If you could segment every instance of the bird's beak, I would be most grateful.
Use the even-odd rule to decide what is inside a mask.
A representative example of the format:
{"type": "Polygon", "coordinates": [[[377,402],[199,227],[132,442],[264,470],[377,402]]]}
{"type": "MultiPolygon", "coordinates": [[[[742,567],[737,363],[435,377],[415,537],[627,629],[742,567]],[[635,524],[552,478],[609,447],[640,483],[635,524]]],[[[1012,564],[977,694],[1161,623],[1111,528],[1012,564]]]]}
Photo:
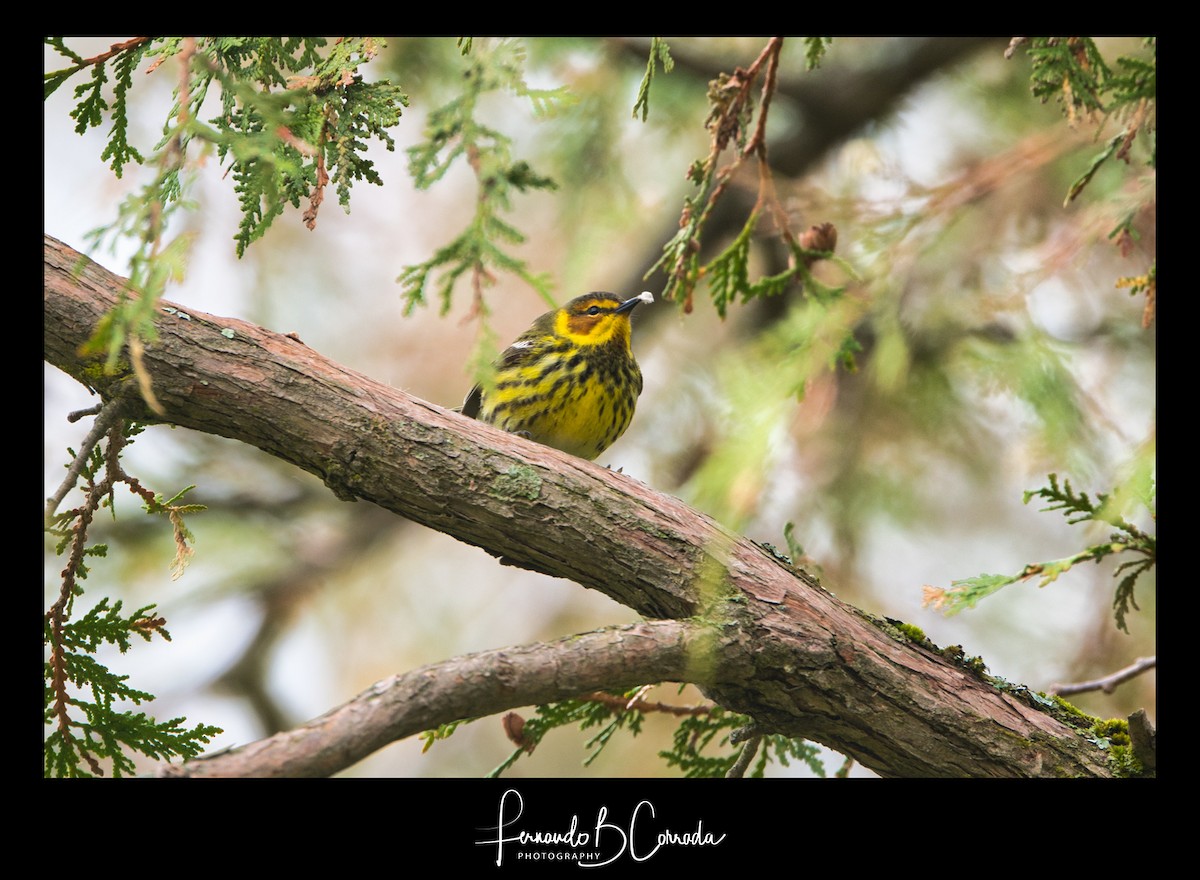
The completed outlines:
{"type": "Polygon", "coordinates": [[[642,293],[621,303],[615,311],[618,314],[632,311],[637,306],[642,303],[651,303],[655,301],[652,293],[648,291],[643,291],[642,293]]]}

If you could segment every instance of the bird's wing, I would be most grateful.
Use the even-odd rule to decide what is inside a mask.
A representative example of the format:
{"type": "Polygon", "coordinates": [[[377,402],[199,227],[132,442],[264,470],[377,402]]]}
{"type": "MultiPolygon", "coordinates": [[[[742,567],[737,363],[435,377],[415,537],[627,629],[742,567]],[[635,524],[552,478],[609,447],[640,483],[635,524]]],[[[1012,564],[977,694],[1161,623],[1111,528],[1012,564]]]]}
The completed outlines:
{"type": "MultiPolygon", "coordinates": [[[[527,337],[523,336],[517,340],[504,351],[493,365],[498,372],[532,360],[537,357],[536,344],[537,336],[531,334],[527,337]]],[[[478,418],[482,403],[483,389],[480,384],[476,384],[468,393],[459,411],[464,415],[471,418],[478,418]]]]}

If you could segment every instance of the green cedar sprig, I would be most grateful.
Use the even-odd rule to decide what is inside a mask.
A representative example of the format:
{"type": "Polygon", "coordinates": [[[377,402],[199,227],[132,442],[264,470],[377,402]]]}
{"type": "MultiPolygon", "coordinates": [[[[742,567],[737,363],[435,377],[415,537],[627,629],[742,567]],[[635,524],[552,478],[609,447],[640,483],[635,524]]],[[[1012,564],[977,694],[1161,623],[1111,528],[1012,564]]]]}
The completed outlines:
{"type": "MultiPolygon", "coordinates": [[[[365,83],[358,71],[384,44],[376,38],[341,39],[328,46],[324,38],[222,37],[198,39],[140,37],[90,59],[83,59],[56,37],[46,41],[74,64],[46,75],[44,92],[47,97],[79,71],[91,68],[92,80],[76,88],[77,106],[72,113],[78,132],[101,126],[108,115],[113,125],[103,154],[119,177],[129,161],[144,162],[141,154],[129,144],[126,103],[133,72],[143,59],[154,57],[153,71],[167,59],[181,54],[190,66],[176,91],[176,103],[169,113],[155,163],[173,167],[136,198],[161,209],[183,192],[177,174],[182,161],[163,162],[161,152],[183,153],[196,136],[215,145],[221,160],[229,163],[244,215],[235,239],[239,256],[289,204],[297,207],[305,196],[311,202],[303,220],[312,227],[326,184],[333,182],[341,205],[348,208],[350,188],[354,180],[382,183],[373,163],[364,154],[371,139],[395,149],[388,130],[397,124],[408,97],[388,81],[365,83]],[[213,83],[220,85],[220,113],[204,125],[199,113],[213,83]],[[103,91],[111,64],[115,74],[114,99],[110,108],[103,91]]],[[[118,222],[115,230],[125,234],[157,232],[118,222]]]]}
{"type": "MultiPolygon", "coordinates": [[[[1043,511],[1060,510],[1070,523],[1099,522],[1116,528],[1107,541],[1095,544],[1065,558],[1030,564],[1015,574],[985,574],[952,582],[950,589],[925,588],[925,603],[951,616],[966,608],[972,608],[981,600],[1010,584],[1036,577],[1039,587],[1044,587],[1078,564],[1089,561],[1097,562],[1109,556],[1125,553],[1134,555],[1117,565],[1113,576],[1120,578],[1114,594],[1113,606],[1116,625],[1128,633],[1127,614],[1138,609],[1134,592],[1137,579],[1154,567],[1156,560],[1156,538],[1129,522],[1117,512],[1116,494],[1099,493],[1094,501],[1085,493],[1076,493],[1065,479],[1060,485],[1056,474],[1049,474],[1049,486],[1025,492],[1025,503],[1036,497],[1052,502],[1043,511]]],[[[1153,483],[1142,494],[1143,503],[1153,512],[1153,483]]]]}
{"type": "Polygon", "coordinates": [[[805,37],[803,40],[805,47],[806,69],[811,70],[815,69],[819,66],[832,42],[832,37],[805,37]]]}
{"type": "Polygon", "coordinates": [[[348,212],[351,186],[358,179],[377,185],[383,184],[373,162],[364,156],[371,140],[379,140],[390,152],[395,146],[389,130],[397,125],[409,98],[398,87],[386,81],[366,83],[358,70],[375,56],[384,43],[375,38],[340,39],[327,49],[324,39],[221,38],[201,43],[198,53],[198,85],[205,90],[214,78],[221,86],[222,113],[196,132],[216,144],[219,158],[230,163],[244,216],[236,238],[238,255],[262,235],[288,204],[298,209],[304,199],[309,203],[302,220],[313,229],[326,187],[332,182],[342,207],[348,212]]]}
{"type": "Polygon", "coordinates": [[[134,772],[133,753],[159,760],[195,757],[221,729],[203,724],[182,728],[183,717],[159,722],[143,713],[121,708],[121,702],[137,705],[154,700],[154,695],[128,685],[128,676],[115,674],[93,655],[105,644],[115,645],[122,654],[129,650],[134,635],[149,641],[156,635],[171,640],[162,618],[154,615],[155,605],[146,605],[129,614],[122,614],[122,602],[103,599],[77,619],[64,621],[56,630],[50,614],[45,621],[45,641],[53,646],[44,666],[44,724],[51,729],[43,741],[45,776],[92,776],[104,774],[102,761],[109,760],[113,777],[134,772]]]}
{"type": "Polygon", "coordinates": [[[1110,114],[1135,105],[1143,100],[1154,100],[1156,96],[1156,38],[1147,38],[1143,44],[1150,52],[1149,57],[1121,56],[1116,60],[1117,71],[1109,66],[1093,39],[1085,37],[1043,37],[1031,39],[1028,51],[1032,63],[1031,92],[1044,103],[1053,98],[1063,105],[1064,113],[1073,121],[1080,113],[1093,112],[1110,114]]]}
{"type": "Polygon", "coordinates": [[[633,698],[638,694],[639,688],[624,692],[608,692],[616,700],[606,700],[593,698],[561,701],[538,706],[532,718],[522,720],[517,731],[509,727],[510,738],[518,739],[518,748],[499,765],[487,774],[487,778],[497,778],[523,755],[531,753],[547,734],[557,728],[578,726],[581,731],[599,727],[599,731],[587,741],[586,748],[591,750],[583,762],[583,766],[590,766],[599,756],[618,731],[623,728],[627,729],[635,736],[641,732],[645,714],[638,709],[619,709],[619,703],[633,698]]]}
{"type": "Polygon", "coordinates": [[[836,259],[830,249],[812,250],[806,249],[803,242],[788,241],[788,245],[792,252],[792,260],[787,268],[775,274],[750,278],[749,265],[752,238],[760,220],[760,212],[756,209],[748,218],[740,232],[728,246],[699,271],[708,280],[711,297],[719,315],[724,318],[729,306],[741,298],[742,302],[748,302],[755,298],[777,296],[796,283],[802,284],[810,297],[825,303],[833,302],[843,294],[845,288],[825,286],[811,275],[810,264],[821,259],[836,259]]]}
{"type": "Polygon", "coordinates": [[[120,708],[118,703],[140,704],[154,699],[153,695],[127,685],[128,676],[114,674],[93,655],[102,644],[115,644],[123,654],[129,648],[132,634],[148,640],[156,633],[170,640],[160,618],[152,616],[155,605],[143,606],[130,615],[123,615],[120,600],[111,605],[104,599],[78,619],[63,624],[57,633],[57,645],[45,664],[44,724],[52,729],[44,741],[44,775],[48,777],[89,777],[104,774],[103,761],[108,760],[114,778],[134,773],[136,766],[130,752],[159,760],[195,757],[221,729],[201,723],[189,729],[181,726],[185,719],[177,717],[160,723],[143,713],[120,708]]]}
{"type": "Polygon", "coordinates": [[[1123,130],[1108,140],[1103,150],[1094,157],[1082,174],[1068,189],[1067,203],[1076,198],[1105,163],[1114,156],[1127,162],[1130,150],[1138,133],[1145,130],[1151,138],[1147,163],[1152,168],[1156,166],[1156,147],[1154,142],[1156,95],[1156,38],[1147,38],[1143,44],[1147,52],[1145,57],[1121,56],[1116,59],[1115,68],[1107,63],[1093,39],[1084,37],[1045,37],[1030,39],[1028,51],[1032,63],[1031,92],[1044,103],[1053,98],[1060,103],[1069,121],[1074,125],[1081,116],[1114,117],[1124,120],[1123,130]]]}
{"type": "MultiPolygon", "coordinates": [[[[520,43],[505,40],[493,43],[472,54],[463,75],[461,92],[446,104],[433,110],[427,118],[423,141],[408,150],[410,172],[417,188],[426,190],[462,160],[469,164],[477,180],[475,215],[466,230],[424,262],[406,268],[398,278],[407,313],[425,302],[425,293],[432,276],[437,273],[437,291],[443,313],[449,310],[456,281],[470,273],[476,311],[484,310],[482,288],[493,280],[493,270],[514,274],[532,287],[552,306],[549,276],[532,273],[525,262],[509,251],[526,240],[524,234],[500,216],[511,208],[513,194],[557,188],[554,180],[536,173],[528,163],[513,156],[512,140],[502,132],[479,121],[479,103],[493,92],[507,92],[529,101],[535,116],[546,117],[569,105],[574,99],[566,88],[534,89],[525,82],[525,49],[520,43]]],[[[471,52],[473,44],[467,44],[463,54],[471,52]]]]}
{"type": "MultiPolygon", "coordinates": [[[[767,157],[766,129],[783,40],[773,37],[750,67],[720,74],[709,85],[710,112],[705,124],[711,135],[710,153],[690,166],[686,176],[698,189],[684,200],[678,231],[664,246],[661,258],[645,274],[646,279],[660,269],[668,276],[663,298],[683,301],[685,311],[691,311],[694,287],[707,277],[714,304],[721,315],[739,295],[746,299],[775,295],[807,276],[808,265],[830,253],[837,237],[830,226],[817,248],[798,240],[791,230],[786,212],[778,202],[767,157]],[[757,159],[759,174],[759,197],[736,240],[705,266],[700,261],[704,227],[738,168],[750,157],[757,159]],[[784,272],[752,281],[749,270],[750,241],[764,212],[769,212],[779,235],[791,254],[791,265],[784,272]],[[728,164],[719,168],[720,156],[731,146],[735,154],[728,164]],[[754,87],[761,82],[756,99],[754,87]]],[[[829,38],[806,38],[806,59],[810,68],[820,62],[829,38]]],[[[648,72],[633,113],[646,110],[649,99],[642,94],[651,85],[648,72]]],[[[648,71],[653,69],[655,56],[666,50],[656,42],[652,46],[648,71]]]]}
{"type": "Polygon", "coordinates": [[[144,160],[128,139],[127,97],[134,70],[143,59],[154,58],[149,71],[158,70],[167,59],[178,58],[179,80],[161,138],[148,162],[155,168],[154,178],[123,201],[113,222],[89,233],[98,247],[108,240],[129,239],[139,243],[130,265],[128,289],[138,295],[124,297],[100,325],[90,348],[106,354],[106,368],[113,372],[126,349],[149,407],[161,412],[139,358],[141,347],[155,339],[154,321],[165,286],[184,272],[191,239],[186,235],[165,241],[172,217],[185,203],[190,146],[196,139],[214,145],[221,162],[228,163],[243,216],[234,237],[239,257],[289,205],[297,208],[307,199],[302,220],[313,229],[327,187],[332,183],[346,211],[353,181],[383,182],[365,152],[371,139],[395,149],[388,129],[397,124],[408,97],[389,82],[365,83],[358,71],[383,45],[375,38],[341,39],[328,46],[323,38],[220,37],[199,39],[138,37],[85,60],[55,37],[46,41],[73,64],[44,76],[47,97],[78,72],[91,69],[92,80],[76,88],[77,105],[72,113],[78,132],[102,125],[107,115],[112,125],[103,154],[119,177],[128,162],[144,160]],[[220,113],[207,123],[200,116],[214,85],[219,87],[220,113]],[[112,66],[115,95],[111,108],[103,94],[112,66]]]}
{"type": "MultiPolygon", "coordinates": [[[[172,524],[176,546],[172,576],[179,577],[190,555],[193,539],[184,522],[184,515],[204,509],[199,505],[179,503],[191,486],[167,500],[149,490],[124,471],[118,458],[124,445],[142,427],[119,418],[78,453],[70,449],[69,484],[82,480],[84,504],[60,513],[53,510],[53,498],[47,513],[46,533],[57,538],[57,553],[66,557],[58,598],[44,616],[44,723],[50,730],[44,739],[44,772],[49,776],[102,776],[106,760],[115,777],[134,772],[133,753],[159,760],[197,755],[220,729],[202,724],[188,729],[181,727],[182,717],[162,722],[119,706],[122,702],[137,705],[154,699],[152,694],[128,685],[128,676],[115,674],[94,656],[105,645],[115,645],[122,654],[128,651],[136,635],[149,642],[154,635],[171,640],[163,618],[153,614],[155,605],[145,605],[131,614],[122,614],[122,603],[103,597],[82,615],[75,616],[76,600],[83,595],[82,583],[90,573],[85,559],[107,555],[107,545],[89,543],[89,528],[97,511],[107,506],[115,517],[114,489],[121,481],[142,500],[148,513],[164,514],[172,524]],[[101,450],[101,435],[107,437],[107,445],[101,450]]],[[[107,407],[119,407],[120,402],[112,400],[107,407]]]]}
{"type": "Polygon", "coordinates": [[[776,762],[786,767],[794,760],[804,763],[816,775],[822,777],[826,775],[824,766],[819,757],[819,748],[805,740],[777,735],[756,736],[738,746],[734,741],[737,733],[747,728],[752,720],[714,705],[709,713],[683,718],[674,733],[672,748],[659,753],[668,765],[678,767],[687,778],[726,777],[743,756],[743,750],[758,749],[750,756],[754,766],[745,775],[761,779],[770,763],[776,762]],[[732,747],[733,751],[722,754],[705,754],[706,750],[732,747]]]}
{"type": "Polygon", "coordinates": [[[132,83],[132,73],[153,44],[148,38],[136,38],[123,44],[117,44],[97,59],[84,59],[65,45],[61,37],[46,37],[45,42],[73,63],[70,67],[48,73],[44,77],[44,100],[79,72],[91,67],[92,75],[91,80],[76,87],[74,95],[78,102],[70,117],[76,120],[76,133],[83,134],[91,127],[100,127],[107,112],[111,109],[112,130],[100,158],[110,161],[110,166],[117,177],[122,177],[124,166],[130,162],[143,163],[143,156],[128,142],[127,96],[132,83]],[[108,81],[108,69],[105,62],[112,58],[115,77],[113,100],[111,108],[104,94],[104,89],[108,81]]]}
{"type": "Polygon", "coordinates": [[[646,71],[640,84],[632,112],[633,118],[639,118],[639,112],[642,123],[647,121],[649,110],[649,102],[650,90],[655,74],[656,67],[660,64],[664,73],[670,73],[674,66],[674,62],[670,55],[669,47],[666,41],[659,37],[652,37],[646,71]]]}
{"type": "Polygon", "coordinates": [[[1032,94],[1044,103],[1053,98],[1063,104],[1064,112],[1072,118],[1081,111],[1104,111],[1103,96],[1109,76],[1109,69],[1093,39],[1081,37],[1033,38],[1028,51],[1032,62],[1031,83],[1032,94]]]}
{"type": "MultiPolygon", "coordinates": [[[[1156,39],[1152,37],[1143,40],[1143,55],[1120,55],[1112,66],[1108,64],[1092,39],[1081,37],[1049,37],[1029,39],[1029,54],[1032,62],[1031,85],[1033,94],[1045,103],[1054,97],[1060,104],[1073,127],[1081,115],[1120,120],[1122,130],[1109,138],[1067,190],[1064,206],[1076,199],[1110,161],[1115,158],[1129,165],[1133,145],[1143,134],[1145,166],[1156,169],[1156,39]]],[[[1126,215],[1109,234],[1124,253],[1139,236],[1133,225],[1133,217],[1126,215]]],[[[1136,286],[1134,292],[1146,292],[1146,305],[1143,315],[1143,326],[1149,326],[1155,314],[1154,264],[1140,278],[1150,278],[1146,284],[1136,286]]],[[[1117,281],[1117,287],[1130,287],[1129,279],[1122,278],[1117,281]]],[[[1015,40],[1008,54],[1022,41],[1015,40]]]]}
{"type": "MultiPolygon", "coordinates": [[[[503,762],[487,774],[489,778],[498,778],[524,755],[532,753],[548,733],[558,728],[578,726],[582,730],[597,729],[584,745],[589,751],[583,762],[584,766],[590,766],[621,730],[627,730],[634,736],[641,734],[647,713],[665,713],[681,718],[670,749],[660,753],[670,766],[677,766],[689,777],[726,775],[747,746],[736,748],[728,755],[706,755],[700,754],[715,742],[717,747],[729,746],[734,732],[748,727],[750,719],[714,705],[679,706],[643,700],[646,686],[623,691],[598,692],[576,699],[555,702],[536,707],[535,714],[527,720],[511,712],[503,718],[506,734],[518,746],[503,762]]],[[[804,761],[819,777],[825,775],[816,747],[803,740],[771,735],[756,737],[752,776],[761,777],[773,761],[789,767],[792,760],[804,761]]],[[[447,738],[468,719],[439,727],[422,735],[426,751],[438,740],[447,738]]]]}

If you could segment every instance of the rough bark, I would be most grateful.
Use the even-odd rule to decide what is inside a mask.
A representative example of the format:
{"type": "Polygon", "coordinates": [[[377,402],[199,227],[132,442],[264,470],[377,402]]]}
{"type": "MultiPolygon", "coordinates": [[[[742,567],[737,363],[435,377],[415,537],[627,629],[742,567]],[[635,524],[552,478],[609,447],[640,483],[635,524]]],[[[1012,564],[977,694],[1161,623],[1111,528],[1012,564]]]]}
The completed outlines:
{"type": "MultiPolygon", "coordinates": [[[[139,413],[146,421],[162,421],[247,442],[321,477],[339,498],[366,501],[485,549],[506,563],[568,579],[604,593],[650,619],[687,621],[679,631],[654,630],[670,658],[658,667],[639,659],[637,669],[675,670],[667,679],[693,682],[727,708],[753,716],[763,729],[824,743],[885,776],[1109,776],[1105,750],[1018,688],[1006,688],[835,598],[808,575],[679,501],[626,476],[470,420],[335,364],[297,340],[236,319],[213,317],[164,301],[156,342],[146,347],[144,362],[166,416],[139,413]]],[[[124,282],[48,236],[44,252],[44,359],[111,398],[133,381],[129,375],[104,376],[78,353],[124,282]]],[[[594,689],[601,683],[584,673],[554,677],[554,687],[498,687],[491,711],[594,689]]],[[[425,727],[462,717],[462,702],[446,695],[442,710],[418,716],[425,727]]],[[[548,649],[561,669],[573,647],[569,639],[548,649]]],[[[452,662],[501,663],[497,652],[452,662]]],[[[344,710],[358,712],[369,692],[344,710]]]]}

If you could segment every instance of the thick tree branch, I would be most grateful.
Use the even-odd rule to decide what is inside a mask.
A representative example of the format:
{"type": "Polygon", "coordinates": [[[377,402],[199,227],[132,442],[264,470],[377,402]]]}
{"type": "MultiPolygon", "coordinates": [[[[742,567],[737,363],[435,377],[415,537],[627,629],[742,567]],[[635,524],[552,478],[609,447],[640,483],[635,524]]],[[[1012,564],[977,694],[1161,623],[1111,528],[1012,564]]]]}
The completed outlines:
{"type": "MultiPolygon", "coordinates": [[[[143,354],[158,399],[172,423],[247,442],[322,477],[339,498],[362,499],[487,550],[509,564],[577,581],[653,619],[692,619],[687,656],[679,679],[696,682],[722,706],[753,716],[762,730],[821,741],[886,776],[1109,776],[1105,751],[1017,688],[1007,689],[843,603],[809,577],[679,501],[618,473],[470,420],[339,366],[294,339],[236,320],[177,309],[158,321],[159,338],[143,354]]],[[[44,357],[109,398],[134,379],[128,375],[107,376],[78,352],[124,282],[48,236],[44,248],[44,357]]],[[[603,682],[578,677],[563,689],[576,692],[624,682],[617,676],[603,682]]],[[[467,699],[450,711],[476,716],[480,705],[467,699]]],[[[542,697],[532,692],[507,705],[526,705],[542,697]]],[[[134,417],[156,421],[148,409],[134,417]]]]}
{"type": "Polygon", "coordinates": [[[217,753],[179,765],[161,764],[158,776],[323,777],[345,769],[391,743],[456,720],[483,717],[514,708],[577,697],[584,691],[602,688],[630,688],[649,680],[685,680],[689,660],[703,634],[696,625],[674,621],[658,621],[582,634],[555,642],[475,653],[384,679],[347,703],[302,726],[234,750],[217,753]]]}

